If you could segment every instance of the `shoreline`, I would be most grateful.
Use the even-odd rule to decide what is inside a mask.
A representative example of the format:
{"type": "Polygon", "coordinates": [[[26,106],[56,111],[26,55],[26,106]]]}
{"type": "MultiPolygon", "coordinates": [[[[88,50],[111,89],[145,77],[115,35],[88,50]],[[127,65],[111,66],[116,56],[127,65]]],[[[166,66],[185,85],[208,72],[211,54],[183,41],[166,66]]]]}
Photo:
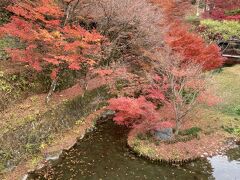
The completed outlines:
{"type": "Polygon", "coordinates": [[[75,144],[80,137],[80,139],[84,138],[85,134],[91,131],[92,131],[95,126],[96,121],[100,118],[102,113],[105,111],[105,107],[99,110],[98,110],[86,117],[84,123],[81,125],[77,125],[71,129],[68,130],[62,134],[56,134],[55,140],[57,140],[52,144],[51,144],[42,150],[42,151],[37,155],[42,157],[41,161],[37,162],[35,166],[31,167],[31,163],[32,159],[30,158],[26,161],[22,162],[16,166],[13,170],[8,171],[4,173],[2,178],[5,180],[26,179],[27,179],[28,173],[36,170],[41,168],[46,165],[49,161],[56,160],[60,157],[63,152],[66,151],[75,145],[75,144]],[[61,138],[58,137],[61,136],[61,138]]]}
{"type": "MultiPolygon", "coordinates": [[[[204,158],[207,158],[212,157],[218,155],[224,155],[228,150],[233,149],[238,146],[238,139],[233,137],[231,138],[222,138],[221,136],[221,139],[218,143],[213,146],[210,146],[213,148],[205,149],[203,153],[201,148],[202,146],[201,141],[195,139],[189,141],[183,142],[178,142],[170,144],[167,144],[163,143],[159,145],[158,146],[153,143],[146,140],[139,140],[137,137],[138,134],[132,130],[131,130],[128,135],[127,144],[130,150],[134,152],[137,156],[142,157],[154,162],[175,165],[180,165],[194,161],[204,158]],[[186,151],[179,155],[177,151],[173,151],[177,147],[181,148],[185,146],[186,151]],[[190,145],[192,145],[195,144],[194,149],[193,151],[190,151],[190,145]],[[199,141],[199,145],[198,142],[196,141],[199,141]],[[188,152],[185,154],[183,153],[188,152]]],[[[202,142],[206,142],[214,136],[210,136],[208,137],[204,137],[204,141],[202,142]]]]}

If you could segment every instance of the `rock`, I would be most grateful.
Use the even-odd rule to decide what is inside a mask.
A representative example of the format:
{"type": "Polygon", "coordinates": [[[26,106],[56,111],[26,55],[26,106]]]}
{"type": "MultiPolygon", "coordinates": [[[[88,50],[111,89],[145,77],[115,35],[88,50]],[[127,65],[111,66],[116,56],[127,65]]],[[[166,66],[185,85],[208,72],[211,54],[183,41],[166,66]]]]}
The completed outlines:
{"type": "Polygon", "coordinates": [[[52,160],[56,160],[59,159],[60,154],[61,156],[62,151],[58,152],[56,154],[47,156],[46,159],[46,161],[52,160]]]}
{"type": "Polygon", "coordinates": [[[114,112],[116,111],[108,110],[104,112],[103,111],[102,116],[103,118],[107,118],[108,116],[112,116],[116,113],[114,112]]]}
{"type": "Polygon", "coordinates": [[[155,130],[154,137],[159,140],[170,140],[171,139],[173,135],[173,131],[172,128],[163,128],[165,129],[155,130]]]}

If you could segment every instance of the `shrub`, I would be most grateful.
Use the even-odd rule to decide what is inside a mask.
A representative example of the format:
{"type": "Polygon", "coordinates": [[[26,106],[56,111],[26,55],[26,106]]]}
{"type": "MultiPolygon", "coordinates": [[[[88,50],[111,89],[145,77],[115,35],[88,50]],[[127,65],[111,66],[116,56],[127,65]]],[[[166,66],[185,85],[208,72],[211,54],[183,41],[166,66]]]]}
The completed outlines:
{"type": "Polygon", "coordinates": [[[240,27],[240,23],[236,21],[229,21],[223,20],[225,21],[220,21],[208,19],[201,21],[201,26],[206,27],[206,28],[203,32],[203,34],[211,39],[213,38],[211,37],[215,37],[220,35],[220,39],[221,38],[225,40],[231,39],[232,37],[236,37],[240,38],[240,30],[239,32],[240,27]]]}
{"type": "Polygon", "coordinates": [[[179,53],[183,58],[183,64],[193,63],[197,65],[201,65],[203,70],[212,70],[221,67],[223,63],[223,59],[220,52],[220,49],[217,45],[213,44],[207,45],[202,38],[198,35],[188,31],[184,26],[178,23],[172,25],[170,30],[166,38],[166,43],[172,48],[175,53],[179,53]]]}
{"type": "Polygon", "coordinates": [[[200,18],[197,16],[189,16],[185,18],[187,19],[186,20],[187,22],[195,25],[199,25],[200,23],[200,18]]]}
{"type": "Polygon", "coordinates": [[[146,122],[150,122],[156,120],[157,117],[155,109],[156,109],[155,105],[145,99],[146,98],[142,96],[136,99],[126,97],[116,98],[109,100],[109,104],[108,109],[116,111],[116,113],[114,119],[113,119],[117,124],[124,125],[131,127],[138,125],[145,121],[146,122]]]}
{"type": "Polygon", "coordinates": [[[102,59],[104,64],[108,64],[113,61],[122,60],[129,54],[139,54],[139,48],[143,48],[150,49],[156,46],[156,44],[160,45],[162,40],[162,30],[163,29],[159,30],[159,24],[161,20],[162,16],[161,11],[155,6],[150,3],[146,0],[85,0],[86,6],[80,6],[78,10],[78,15],[85,17],[89,17],[89,16],[97,22],[97,28],[101,33],[109,38],[111,42],[109,46],[104,48],[104,53],[105,57],[102,59]],[[85,7],[87,8],[80,8],[85,7]]]}
{"type": "Polygon", "coordinates": [[[52,83],[48,94],[45,101],[48,102],[52,93],[54,92],[57,82],[59,79],[59,75],[63,69],[68,69],[74,71],[80,70],[85,73],[97,63],[95,56],[97,56],[100,49],[101,43],[103,43],[103,37],[95,31],[88,31],[78,25],[68,23],[68,17],[62,8],[53,0],[26,1],[22,2],[18,0],[12,5],[7,6],[6,10],[13,14],[9,23],[7,23],[0,27],[0,37],[10,36],[14,37],[24,44],[25,48],[18,48],[20,47],[13,48],[11,47],[5,50],[14,62],[20,62],[28,65],[39,72],[47,68],[51,67],[50,74],[45,74],[51,77],[52,83]]]}
{"type": "Polygon", "coordinates": [[[192,127],[192,128],[180,131],[179,134],[180,135],[184,135],[182,136],[188,135],[197,136],[198,134],[201,130],[201,128],[197,127],[192,127]]]}

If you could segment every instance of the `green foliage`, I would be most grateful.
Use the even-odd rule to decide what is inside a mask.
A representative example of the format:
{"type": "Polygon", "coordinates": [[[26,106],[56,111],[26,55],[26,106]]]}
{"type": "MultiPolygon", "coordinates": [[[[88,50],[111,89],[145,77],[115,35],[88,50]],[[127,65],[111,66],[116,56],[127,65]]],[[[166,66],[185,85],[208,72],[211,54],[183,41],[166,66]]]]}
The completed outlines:
{"type": "Polygon", "coordinates": [[[206,27],[206,29],[203,34],[203,35],[213,37],[217,34],[221,35],[224,40],[227,40],[231,38],[232,37],[240,37],[240,30],[239,32],[240,27],[240,23],[236,21],[221,21],[206,19],[207,20],[202,20],[201,23],[202,26],[206,27]]]}
{"type": "Polygon", "coordinates": [[[223,127],[224,130],[229,133],[232,134],[239,136],[240,136],[240,128],[238,127],[223,127]]]}
{"type": "Polygon", "coordinates": [[[7,23],[8,23],[11,16],[11,13],[10,13],[4,9],[5,8],[0,7],[0,25],[7,23]]]}
{"type": "Polygon", "coordinates": [[[240,9],[236,9],[232,10],[229,10],[225,11],[225,14],[229,16],[232,16],[240,14],[240,9]]]}
{"type": "Polygon", "coordinates": [[[128,86],[129,81],[126,79],[120,79],[116,81],[115,86],[118,91],[122,90],[123,88],[128,86]]]}
{"type": "Polygon", "coordinates": [[[215,74],[221,73],[223,70],[223,68],[218,68],[214,70],[213,69],[212,73],[215,74]]]}
{"type": "Polygon", "coordinates": [[[135,151],[140,155],[146,156],[150,158],[150,159],[155,157],[156,155],[156,150],[152,148],[152,147],[147,144],[142,143],[141,140],[135,139],[133,143],[134,145],[134,151],[135,151]]]}
{"type": "Polygon", "coordinates": [[[136,138],[140,140],[151,140],[152,136],[153,135],[149,132],[145,132],[147,133],[141,133],[137,134],[137,137],[136,138]]]}
{"type": "Polygon", "coordinates": [[[191,91],[191,89],[187,90],[183,90],[182,95],[182,97],[185,103],[188,104],[195,100],[197,96],[194,92],[191,91]]]}
{"type": "Polygon", "coordinates": [[[39,164],[39,161],[40,163],[43,159],[43,157],[41,156],[34,156],[31,160],[31,165],[34,167],[39,164]]]}
{"type": "MultiPolygon", "coordinates": [[[[56,91],[59,91],[70,87],[76,83],[76,78],[82,75],[80,73],[79,71],[74,71],[64,67],[58,75],[58,79],[56,89],[56,91]]],[[[50,66],[45,68],[40,72],[36,74],[36,76],[35,83],[36,83],[38,87],[35,89],[39,92],[48,92],[51,85],[52,80],[49,74],[51,74],[51,68],[50,66]]]]}
{"type": "Polygon", "coordinates": [[[234,112],[238,115],[240,116],[240,105],[239,105],[235,107],[234,108],[234,112]]]}
{"type": "Polygon", "coordinates": [[[199,7],[200,8],[202,9],[205,8],[205,4],[206,5],[204,1],[205,0],[200,0],[199,7]]]}
{"type": "Polygon", "coordinates": [[[1,111],[7,107],[9,103],[18,99],[25,94],[27,94],[28,90],[30,90],[32,86],[32,83],[27,79],[29,78],[27,74],[23,75],[24,74],[17,73],[9,75],[3,73],[5,72],[1,71],[0,72],[0,97],[1,95],[0,104],[0,111],[1,111]]]}
{"type": "Polygon", "coordinates": [[[201,128],[197,127],[192,127],[192,128],[180,131],[179,134],[179,135],[186,136],[184,135],[189,136],[189,135],[192,136],[198,136],[198,134],[201,130],[201,128]]]}
{"type": "Polygon", "coordinates": [[[31,143],[27,143],[29,144],[26,144],[25,148],[27,153],[32,154],[34,154],[40,151],[40,147],[39,144],[31,143]]]}
{"type": "Polygon", "coordinates": [[[191,16],[187,16],[186,19],[187,22],[190,23],[194,25],[199,25],[200,24],[200,20],[199,16],[193,15],[191,16]]]}
{"type": "Polygon", "coordinates": [[[25,91],[31,87],[31,85],[27,78],[28,78],[26,73],[25,75],[18,73],[9,75],[5,75],[3,71],[0,71],[0,93],[1,91],[7,94],[14,93],[16,94],[14,95],[13,96],[17,95],[17,93],[20,91],[25,91]],[[16,92],[13,92],[14,91],[16,92]]]}

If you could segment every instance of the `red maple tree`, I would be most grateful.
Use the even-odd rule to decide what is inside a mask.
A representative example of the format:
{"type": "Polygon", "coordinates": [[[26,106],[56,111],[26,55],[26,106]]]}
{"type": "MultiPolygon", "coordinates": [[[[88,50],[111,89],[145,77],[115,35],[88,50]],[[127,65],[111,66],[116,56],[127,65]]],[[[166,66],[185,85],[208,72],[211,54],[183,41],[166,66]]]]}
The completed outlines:
{"type": "MultiPolygon", "coordinates": [[[[2,36],[6,35],[18,38],[24,45],[24,48],[13,48],[5,50],[10,54],[11,59],[14,61],[19,61],[28,64],[36,70],[41,71],[44,67],[52,68],[51,79],[56,80],[58,75],[62,68],[68,68],[72,70],[80,70],[82,66],[90,68],[96,63],[92,57],[99,51],[101,42],[103,38],[100,34],[95,31],[90,32],[77,25],[69,24],[63,25],[64,21],[64,11],[56,4],[54,0],[45,0],[33,1],[35,2],[24,0],[26,1],[18,1],[6,8],[9,12],[13,13],[13,15],[10,22],[0,27],[0,35],[2,36]]],[[[54,85],[57,83],[54,80],[54,85]]]]}
{"type": "Polygon", "coordinates": [[[40,71],[45,64],[50,64],[59,67],[63,63],[67,63],[69,68],[75,70],[79,70],[82,62],[91,65],[95,64],[93,60],[84,56],[87,54],[94,53],[98,51],[100,41],[103,37],[95,31],[89,32],[79,26],[69,25],[62,27],[61,23],[64,13],[54,1],[50,0],[42,0],[37,3],[33,3],[29,1],[19,2],[12,6],[8,6],[6,9],[15,14],[11,17],[11,22],[6,24],[0,28],[1,35],[10,35],[19,38],[24,43],[25,47],[24,49],[8,49],[8,51],[14,61],[18,61],[25,62],[32,66],[36,70],[40,71]]]}
{"type": "Polygon", "coordinates": [[[180,54],[183,58],[183,60],[182,64],[187,63],[194,63],[202,66],[203,70],[210,70],[215,69],[222,66],[223,62],[224,62],[224,58],[221,56],[220,49],[217,45],[213,44],[207,45],[201,37],[195,34],[190,32],[184,27],[181,24],[177,23],[170,27],[170,30],[166,38],[166,42],[175,52],[180,54]]]}

